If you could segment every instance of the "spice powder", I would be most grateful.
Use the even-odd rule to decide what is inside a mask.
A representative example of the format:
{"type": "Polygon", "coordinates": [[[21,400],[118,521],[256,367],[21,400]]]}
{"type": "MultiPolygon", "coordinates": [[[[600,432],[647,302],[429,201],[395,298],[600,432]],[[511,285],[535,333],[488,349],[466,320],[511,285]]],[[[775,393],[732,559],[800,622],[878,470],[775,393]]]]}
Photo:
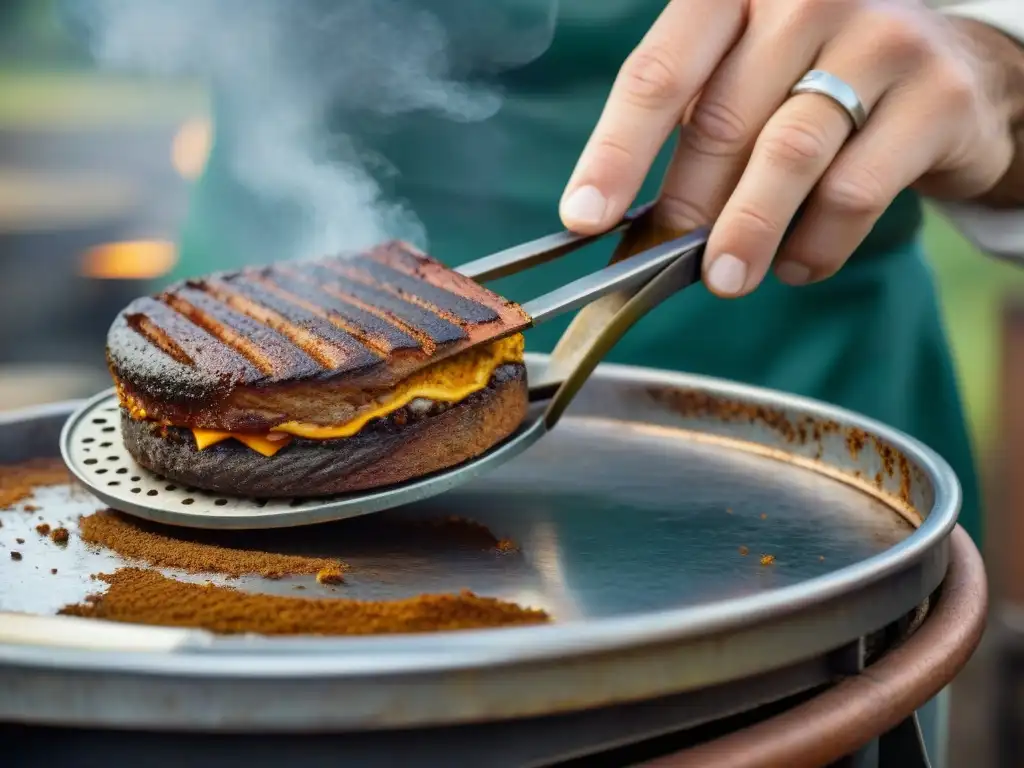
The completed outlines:
{"type": "MultiPolygon", "coordinates": [[[[70,475],[64,463],[58,459],[37,459],[15,465],[0,467],[0,509],[8,509],[17,503],[32,496],[37,488],[71,483],[70,475]]],[[[24,511],[36,511],[37,507],[27,504],[24,511]]]]}
{"type": "Polygon", "coordinates": [[[112,510],[103,510],[84,517],[79,521],[80,535],[85,542],[110,549],[124,557],[158,567],[174,568],[191,573],[216,573],[228,576],[258,575],[272,580],[289,575],[308,575],[327,570],[333,573],[342,571],[346,566],[337,560],[232,548],[180,539],[159,532],[142,521],[132,520],[112,510]]]}
{"type": "Polygon", "coordinates": [[[110,586],[104,593],[90,597],[84,603],[64,607],[59,614],[129,623],[200,629],[222,634],[254,633],[264,635],[374,635],[396,633],[416,633],[543,624],[550,620],[544,611],[527,608],[493,598],[481,597],[467,591],[458,594],[424,595],[406,599],[383,601],[363,601],[347,599],[315,599],[249,594],[225,586],[179,582],[154,571],[137,568],[124,568],[98,577],[110,586]]]}
{"type": "MultiPolygon", "coordinates": [[[[59,611],[64,615],[150,625],[205,629],[217,633],[250,633],[270,635],[362,635],[423,632],[542,624],[551,621],[546,612],[465,591],[458,594],[424,595],[399,600],[371,601],[325,598],[313,599],[253,594],[222,586],[177,581],[154,570],[132,567],[90,577],[108,584],[106,591],[59,611]]],[[[286,555],[249,549],[239,549],[175,538],[164,529],[110,510],[101,510],[78,520],[81,540],[154,567],[174,568],[192,573],[216,573],[228,576],[256,575],[273,579],[288,575],[315,574],[321,584],[341,584],[346,565],[337,559],[286,555]]],[[[388,526],[389,533],[421,542],[435,535],[445,542],[502,553],[519,551],[513,542],[498,539],[483,525],[459,517],[388,526]]],[[[71,483],[69,474],[60,460],[41,460],[0,468],[0,508],[9,508],[32,495],[36,488],[71,483]]],[[[63,545],[70,535],[67,529],[43,523],[36,527],[37,533],[63,545]]],[[[22,560],[21,552],[11,551],[11,560],[22,560]]]]}

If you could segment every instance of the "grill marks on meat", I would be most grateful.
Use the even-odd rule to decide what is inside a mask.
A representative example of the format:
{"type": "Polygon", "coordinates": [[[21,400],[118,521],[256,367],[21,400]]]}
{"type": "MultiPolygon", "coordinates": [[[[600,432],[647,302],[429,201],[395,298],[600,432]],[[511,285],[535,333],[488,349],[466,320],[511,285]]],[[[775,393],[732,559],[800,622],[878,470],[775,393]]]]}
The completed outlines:
{"type": "Polygon", "coordinates": [[[403,272],[365,257],[359,257],[348,263],[336,263],[330,266],[341,274],[368,285],[378,285],[396,297],[439,315],[457,324],[494,322],[499,316],[490,308],[420,280],[403,272]]]}
{"type": "Polygon", "coordinates": [[[414,336],[375,314],[331,296],[312,283],[290,275],[282,268],[274,273],[265,270],[258,279],[265,288],[280,297],[326,319],[355,338],[382,357],[397,351],[421,350],[421,343],[414,336]]]}
{"type": "Polygon", "coordinates": [[[308,277],[324,286],[324,290],[336,298],[368,310],[375,310],[380,317],[398,325],[416,338],[426,353],[432,354],[436,347],[467,339],[467,334],[463,327],[438,314],[396,296],[384,287],[378,287],[368,280],[362,281],[353,278],[353,273],[345,274],[342,266],[332,265],[314,267],[308,277]]]}
{"type": "Polygon", "coordinates": [[[226,305],[204,291],[195,283],[160,296],[162,300],[233,351],[244,356],[269,378],[306,377],[314,375],[320,370],[320,365],[275,330],[226,305]]]}
{"type": "Polygon", "coordinates": [[[226,304],[267,326],[286,338],[326,370],[341,371],[365,368],[378,362],[382,359],[350,334],[340,329],[328,320],[271,292],[258,281],[244,275],[227,277],[224,281],[214,280],[204,283],[204,289],[226,304]]]}
{"type": "Polygon", "coordinates": [[[156,347],[179,363],[188,366],[194,366],[196,362],[175,341],[165,330],[156,325],[150,317],[141,313],[133,313],[126,316],[126,321],[128,325],[156,347]]]}
{"type": "Polygon", "coordinates": [[[516,306],[404,244],[390,243],[363,254],[255,268],[177,284],[159,296],[136,300],[116,319],[108,338],[108,359],[117,382],[144,399],[158,398],[190,402],[189,409],[212,404],[240,386],[268,386],[349,376],[358,387],[390,387],[418,369],[466,349],[525,329],[530,319],[516,306]]]}

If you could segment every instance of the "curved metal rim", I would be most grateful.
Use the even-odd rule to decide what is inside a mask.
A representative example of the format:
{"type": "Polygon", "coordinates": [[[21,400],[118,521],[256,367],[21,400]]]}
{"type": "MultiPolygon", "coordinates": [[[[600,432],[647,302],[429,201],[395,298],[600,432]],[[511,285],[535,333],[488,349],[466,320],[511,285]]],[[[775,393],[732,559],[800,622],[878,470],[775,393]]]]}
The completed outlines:
{"type": "MultiPolygon", "coordinates": [[[[814,608],[907,568],[944,543],[956,522],[961,497],[959,485],[950,466],[936,453],[917,440],[872,419],[810,399],[703,376],[605,364],[593,374],[599,378],[628,380],[632,383],[697,388],[767,406],[793,409],[862,429],[887,440],[917,462],[933,484],[935,501],[932,509],[917,531],[889,550],[829,574],[766,594],[729,599],[708,605],[640,615],[521,629],[463,631],[435,637],[411,636],[332,639],[292,638],[222,638],[203,632],[180,630],[179,653],[161,654],[61,647],[0,645],[0,663],[56,668],[144,672],[156,675],[191,675],[205,677],[361,677],[386,675],[412,671],[435,672],[554,660],[568,655],[593,654],[706,636],[814,608]]],[[[29,416],[54,416],[70,405],[66,403],[6,415],[5,421],[23,420],[29,416]]],[[[153,628],[154,635],[167,636],[167,628],[153,628]]],[[[57,622],[53,617],[38,617],[40,622],[57,622]]],[[[531,355],[532,360],[542,361],[544,356],[531,355]]]]}
{"type": "Polygon", "coordinates": [[[819,695],[745,729],[739,730],[649,763],[649,768],[755,768],[766,765],[831,765],[880,734],[886,733],[954,680],[977,649],[985,630],[989,603],[984,561],[971,539],[961,527],[950,535],[950,568],[937,603],[919,629],[872,664],[870,675],[851,676],[819,695]],[[887,706],[862,706],[884,698],[887,706]]]}

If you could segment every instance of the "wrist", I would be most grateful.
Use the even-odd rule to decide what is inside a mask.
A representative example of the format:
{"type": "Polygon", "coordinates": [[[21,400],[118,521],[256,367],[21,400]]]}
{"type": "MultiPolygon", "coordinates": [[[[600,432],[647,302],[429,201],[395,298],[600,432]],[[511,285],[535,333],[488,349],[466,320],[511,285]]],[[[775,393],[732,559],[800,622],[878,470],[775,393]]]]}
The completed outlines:
{"type": "Polygon", "coordinates": [[[951,18],[952,25],[960,32],[981,67],[982,81],[989,95],[1005,116],[1010,127],[1024,125],[1024,45],[990,25],[970,19],[951,18]]]}
{"type": "Polygon", "coordinates": [[[994,207],[1019,207],[1024,205],[1024,104],[1024,45],[990,25],[969,19],[950,19],[954,27],[959,31],[980,67],[981,83],[991,103],[1005,121],[1006,129],[1014,145],[1014,157],[1008,170],[1001,181],[977,202],[994,207]]]}

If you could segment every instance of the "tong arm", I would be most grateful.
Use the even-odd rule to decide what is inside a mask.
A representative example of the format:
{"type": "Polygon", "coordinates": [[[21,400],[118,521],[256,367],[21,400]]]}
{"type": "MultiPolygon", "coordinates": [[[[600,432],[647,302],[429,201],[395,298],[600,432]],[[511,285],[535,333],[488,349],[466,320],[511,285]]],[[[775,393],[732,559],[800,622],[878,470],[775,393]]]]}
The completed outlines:
{"type": "Polygon", "coordinates": [[[668,244],[686,242],[692,246],[684,250],[678,247],[674,251],[681,254],[637,290],[622,289],[607,294],[581,311],[576,317],[576,321],[565,333],[551,355],[541,380],[530,384],[531,398],[550,397],[543,416],[547,430],[553,428],[592,372],[621,337],[647,313],[677,292],[700,281],[702,262],[706,237],[694,233],[668,244]]]}
{"type": "Polygon", "coordinates": [[[670,241],[650,248],[640,253],[612,264],[599,271],[584,276],[522,305],[523,309],[536,325],[564,313],[569,312],[589,304],[596,299],[617,291],[638,288],[649,281],[678,258],[686,253],[700,249],[706,244],[709,230],[702,228],[670,241]]]}
{"type": "Polygon", "coordinates": [[[594,235],[581,235],[565,231],[542,237],[466,263],[456,269],[458,273],[482,283],[518,273],[569,254],[605,237],[622,231],[654,207],[652,202],[629,211],[617,225],[610,230],[594,235]]]}

